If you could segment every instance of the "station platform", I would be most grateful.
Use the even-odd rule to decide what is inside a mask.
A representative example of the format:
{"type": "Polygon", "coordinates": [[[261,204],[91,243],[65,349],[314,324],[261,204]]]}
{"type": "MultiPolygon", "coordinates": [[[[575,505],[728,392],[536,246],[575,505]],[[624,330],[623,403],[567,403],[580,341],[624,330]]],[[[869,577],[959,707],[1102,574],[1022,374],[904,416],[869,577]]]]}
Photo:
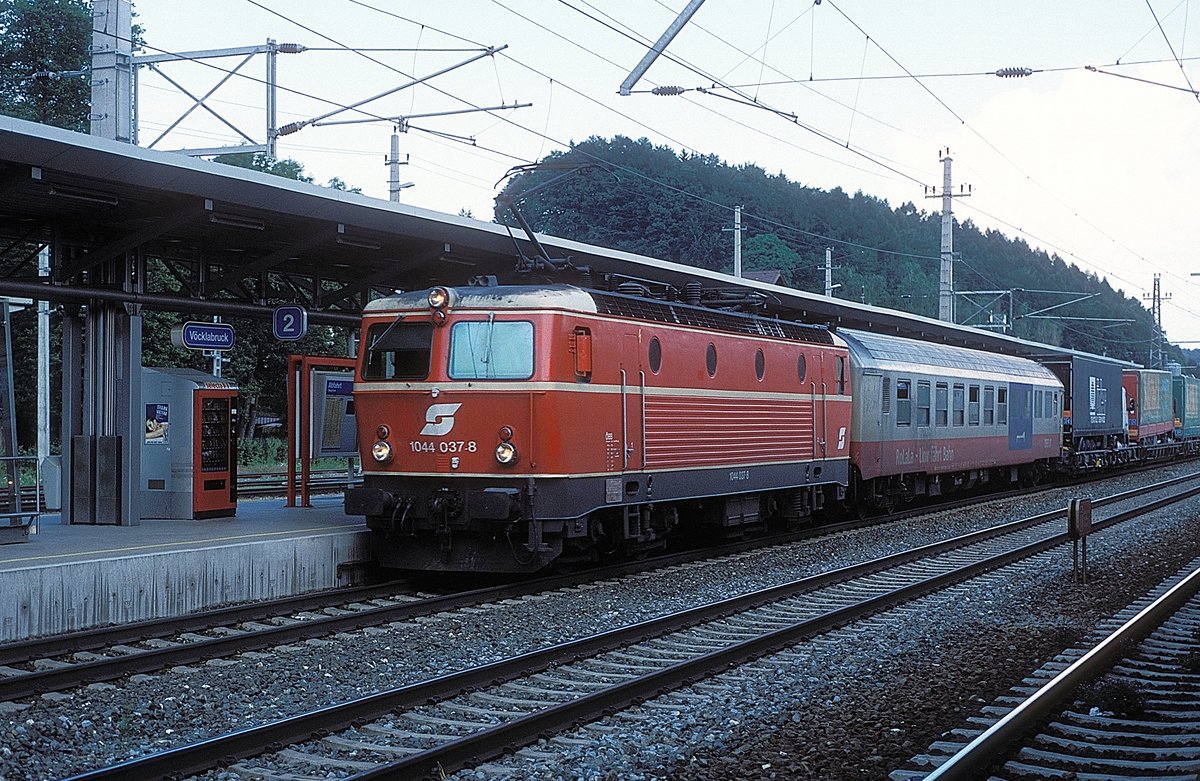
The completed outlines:
{"type": "Polygon", "coordinates": [[[371,556],[368,534],[362,518],[345,516],[340,494],[312,496],[312,508],[287,508],[282,497],[239,500],[236,517],[204,520],[144,520],[137,526],[64,525],[57,514],[43,514],[28,541],[0,546],[0,643],[106,625],[179,615],[230,603],[268,599],[362,583],[371,556]]]}

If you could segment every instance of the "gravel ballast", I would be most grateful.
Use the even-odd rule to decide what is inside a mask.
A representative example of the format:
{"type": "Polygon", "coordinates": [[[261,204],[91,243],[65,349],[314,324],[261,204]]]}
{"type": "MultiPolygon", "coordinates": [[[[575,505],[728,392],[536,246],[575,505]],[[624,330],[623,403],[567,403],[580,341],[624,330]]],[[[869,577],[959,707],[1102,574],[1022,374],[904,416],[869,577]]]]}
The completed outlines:
{"type": "MultiPolygon", "coordinates": [[[[573,735],[591,740],[585,745],[535,747],[561,756],[543,760],[532,753],[499,760],[523,778],[880,779],[964,718],[1200,552],[1199,503],[1191,502],[1094,537],[1090,544],[1093,581],[1085,588],[1070,583],[1070,555],[1059,553],[1040,568],[998,578],[981,594],[926,598],[901,619],[874,618],[873,631],[808,646],[811,650],[761,661],[729,674],[730,684],[714,679],[573,735]]],[[[59,778],[118,761],[692,606],[935,541],[1006,519],[1064,506],[1071,496],[1112,492],[1195,468],[1179,466],[1162,470],[1154,477],[1128,476],[1104,483],[1102,489],[1058,489],[1025,499],[978,505],[968,511],[940,512],[884,529],[838,534],[818,541],[744,554],[706,563],[401,623],[259,653],[18,703],[0,703],[0,780],[59,778]]],[[[461,778],[492,777],[486,768],[460,773],[461,778]]]]}

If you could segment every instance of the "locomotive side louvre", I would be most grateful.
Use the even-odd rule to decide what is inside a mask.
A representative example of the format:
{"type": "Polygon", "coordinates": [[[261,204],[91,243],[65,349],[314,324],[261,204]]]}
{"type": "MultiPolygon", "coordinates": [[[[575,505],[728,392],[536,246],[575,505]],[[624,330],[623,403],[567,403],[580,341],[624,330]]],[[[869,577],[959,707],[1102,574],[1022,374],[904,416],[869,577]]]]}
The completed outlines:
{"type": "Polygon", "coordinates": [[[1049,370],[1027,359],[858,331],[838,330],[849,345],[855,394],[851,431],[851,460],[873,505],[890,506],[897,500],[964,487],[999,476],[1016,477],[1016,468],[1048,463],[1060,454],[1063,386],[1049,370]]]}
{"type": "Polygon", "coordinates": [[[1172,386],[1172,375],[1166,371],[1150,369],[1126,369],[1123,373],[1123,385],[1125,392],[1128,415],[1128,434],[1130,444],[1151,445],[1164,443],[1173,437],[1175,425],[1172,386]]]}
{"type": "Polygon", "coordinates": [[[704,504],[706,522],[724,525],[758,522],[763,498],[777,495],[794,504],[787,512],[812,511],[826,485],[847,485],[851,386],[845,345],[823,329],[557,286],[450,289],[448,305],[432,314],[424,293],[402,294],[370,303],[364,315],[364,346],[355,396],[364,466],[364,487],[347,491],[346,512],[366,515],[382,563],[395,567],[505,571],[536,569],[559,554],[566,538],[581,544],[598,533],[592,515],[616,512],[624,536],[651,542],[675,521],[663,508],[680,501],[704,504]],[[387,361],[409,369],[389,374],[374,367],[387,361]],[[506,442],[514,456],[509,463],[498,462],[506,442]],[[388,451],[382,461],[372,458],[375,447],[388,451]]]}

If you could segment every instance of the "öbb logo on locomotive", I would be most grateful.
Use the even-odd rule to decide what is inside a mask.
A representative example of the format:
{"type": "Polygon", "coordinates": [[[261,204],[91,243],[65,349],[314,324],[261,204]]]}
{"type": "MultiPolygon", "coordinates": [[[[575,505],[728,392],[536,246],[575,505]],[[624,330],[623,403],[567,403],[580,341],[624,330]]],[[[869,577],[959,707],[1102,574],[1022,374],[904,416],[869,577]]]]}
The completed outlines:
{"type": "Polygon", "coordinates": [[[426,412],[426,424],[419,434],[425,436],[444,436],[450,433],[455,424],[455,416],[462,403],[442,403],[430,405],[426,412]]]}
{"type": "Polygon", "coordinates": [[[1045,477],[1200,451],[1200,381],[1107,358],[1048,347],[1036,360],[1008,353],[749,314],[671,293],[609,291],[542,282],[516,286],[484,285],[397,294],[370,302],[363,312],[363,352],[353,389],[364,464],[362,486],[346,491],[346,511],[366,518],[376,556],[383,566],[414,570],[515,573],[644,553],[687,531],[706,531],[721,539],[770,527],[791,527],[833,514],[881,511],[979,487],[1036,483],[1045,477]],[[394,431],[420,431],[396,452],[394,431]]]}

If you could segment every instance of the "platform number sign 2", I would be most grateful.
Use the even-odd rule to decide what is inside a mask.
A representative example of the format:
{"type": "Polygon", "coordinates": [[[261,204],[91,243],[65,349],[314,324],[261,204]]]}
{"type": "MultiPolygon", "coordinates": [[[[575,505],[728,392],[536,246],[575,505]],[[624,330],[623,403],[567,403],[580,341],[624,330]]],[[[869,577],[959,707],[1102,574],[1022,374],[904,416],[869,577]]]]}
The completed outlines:
{"type": "Polygon", "coordinates": [[[302,306],[286,305],[275,308],[273,316],[273,334],[276,339],[282,341],[293,341],[301,338],[307,334],[307,312],[302,306]]]}

